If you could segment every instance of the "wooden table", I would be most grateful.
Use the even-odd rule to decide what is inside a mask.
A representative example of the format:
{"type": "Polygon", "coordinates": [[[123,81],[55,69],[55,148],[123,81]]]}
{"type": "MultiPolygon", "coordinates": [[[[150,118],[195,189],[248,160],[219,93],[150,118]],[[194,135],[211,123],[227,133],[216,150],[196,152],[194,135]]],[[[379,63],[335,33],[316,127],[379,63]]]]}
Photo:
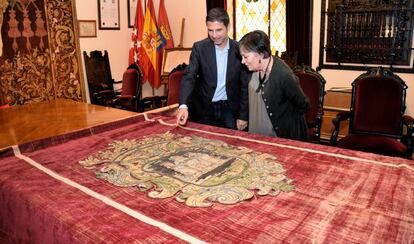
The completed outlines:
{"type": "Polygon", "coordinates": [[[175,118],[156,114],[126,118],[121,122],[95,126],[84,131],[98,133],[72,133],[80,135],[37,143],[30,146],[19,146],[19,151],[0,156],[0,231],[11,239],[6,238],[2,243],[179,243],[200,241],[210,243],[414,243],[414,161],[279,138],[250,134],[246,132],[213,127],[190,122],[184,127],[175,126],[175,118]],[[289,192],[276,191],[284,177],[277,176],[282,172],[288,178],[293,180],[294,190],[289,192]],[[208,208],[189,207],[185,202],[189,195],[182,194],[184,188],[197,203],[216,201],[208,208]],[[241,194],[252,195],[251,199],[235,204],[220,204],[217,200],[235,201],[241,194]],[[216,162],[214,167],[205,167],[206,162],[216,162]],[[268,169],[263,174],[260,169],[268,169]]]}
{"type": "Polygon", "coordinates": [[[71,100],[54,100],[12,107],[0,110],[0,149],[6,147],[31,141],[46,138],[52,136],[59,135],[85,128],[133,116],[137,114],[133,112],[79,102],[71,100]]]}

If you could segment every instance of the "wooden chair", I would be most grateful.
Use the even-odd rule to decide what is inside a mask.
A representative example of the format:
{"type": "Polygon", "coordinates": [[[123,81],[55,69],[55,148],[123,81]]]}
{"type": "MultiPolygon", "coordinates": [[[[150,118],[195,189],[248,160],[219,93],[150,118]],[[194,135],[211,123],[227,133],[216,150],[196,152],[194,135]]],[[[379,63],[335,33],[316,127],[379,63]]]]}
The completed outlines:
{"type": "Polygon", "coordinates": [[[392,156],[411,158],[413,150],[412,141],[412,137],[414,129],[414,118],[404,114],[406,107],[406,91],[407,87],[405,83],[401,78],[385,68],[380,67],[378,68],[373,68],[356,78],[352,84],[352,91],[351,108],[350,112],[340,112],[333,120],[335,128],[332,134],[331,139],[331,144],[339,147],[392,156]],[[340,126],[340,122],[348,118],[350,119],[349,126],[349,135],[337,141],[340,126]],[[406,134],[403,134],[403,126],[406,125],[406,134]]]}
{"type": "Polygon", "coordinates": [[[319,143],[320,141],[321,129],[323,113],[323,107],[325,91],[325,86],[326,82],[324,78],[317,72],[310,67],[305,65],[301,65],[295,67],[293,71],[298,78],[300,83],[300,85],[306,95],[308,96],[310,104],[310,109],[306,115],[306,120],[308,128],[309,138],[311,142],[319,143]]]}
{"type": "Polygon", "coordinates": [[[121,94],[112,101],[111,106],[114,107],[126,110],[135,111],[142,111],[143,109],[140,105],[141,96],[142,92],[142,75],[141,71],[137,65],[133,64],[134,65],[129,66],[127,70],[123,73],[121,94]]]}
{"type": "Polygon", "coordinates": [[[95,50],[90,52],[90,56],[89,57],[85,50],[83,53],[85,65],[88,84],[90,99],[92,104],[105,105],[109,105],[116,96],[113,85],[115,83],[119,83],[122,81],[115,82],[111,75],[111,71],[109,61],[108,54],[106,50],[104,51],[104,55],[102,55],[102,51],[95,50]]]}
{"type": "Polygon", "coordinates": [[[131,64],[123,74],[121,93],[114,98],[110,104],[110,106],[121,109],[139,112],[143,112],[149,110],[162,107],[166,102],[166,96],[156,96],[142,97],[142,78],[143,76],[140,68],[135,64],[131,64]]]}
{"type": "Polygon", "coordinates": [[[184,71],[182,70],[177,70],[169,74],[169,77],[168,78],[169,88],[167,98],[167,105],[171,105],[174,104],[179,103],[180,85],[181,80],[183,76],[184,71]]]}
{"type": "Polygon", "coordinates": [[[167,105],[171,105],[177,103],[179,103],[180,87],[181,80],[183,76],[184,72],[184,69],[188,66],[184,63],[183,63],[174,68],[169,74],[168,79],[168,85],[169,89],[168,90],[167,101],[167,105]]]}

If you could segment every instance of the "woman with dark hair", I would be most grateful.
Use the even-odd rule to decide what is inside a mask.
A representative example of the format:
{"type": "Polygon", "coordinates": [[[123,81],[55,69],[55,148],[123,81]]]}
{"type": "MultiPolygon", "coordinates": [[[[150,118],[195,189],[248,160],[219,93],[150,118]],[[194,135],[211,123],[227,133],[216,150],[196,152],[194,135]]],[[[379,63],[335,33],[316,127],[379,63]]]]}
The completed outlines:
{"type": "Polygon", "coordinates": [[[240,53],[242,56],[242,63],[246,65],[250,71],[253,71],[248,87],[249,107],[249,122],[248,126],[249,132],[298,140],[307,141],[308,137],[305,115],[309,108],[309,103],[308,99],[302,90],[296,77],[288,66],[279,58],[271,55],[270,41],[267,35],[262,31],[256,30],[245,35],[239,42],[240,53]]]}

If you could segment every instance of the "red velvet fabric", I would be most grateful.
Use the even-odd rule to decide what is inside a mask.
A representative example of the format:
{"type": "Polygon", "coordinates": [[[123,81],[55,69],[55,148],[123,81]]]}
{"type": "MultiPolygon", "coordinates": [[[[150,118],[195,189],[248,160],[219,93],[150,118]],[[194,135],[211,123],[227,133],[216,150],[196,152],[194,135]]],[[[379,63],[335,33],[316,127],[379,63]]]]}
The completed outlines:
{"type": "Polygon", "coordinates": [[[381,136],[359,135],[355,134],[353,135],[349,135],[338,142],[338,147],[350,149],[376,153],[390,156],[399,157],[405,157],[406,146],[398,140],[392,138],[381,136]]]}
{"type": "MultiPolygon", "coordinates": [[[[115,243],[121,241],[125,243],[132,243],[137,240],[144,242],[166,242],[173,243],[181,241],[157,228],[135,220],[125,214],[110,207],[98,200],[91,198],[77,190],[53,179],[45,176],[45,174],[35,169],[23,161],[15,158],[9,158],[1,161],[1,170],[8,170],[7,174],[2,174],[0,180],[1,184],[0,207],[0,228],[6,232],[11,243],[115,243]]],[[[99,188],[100,182],[95,181],[89,176],[84,176],[88,179],[82,183],[90,187],[94,185],[99,188]]],[[[68,173],[66,167],[62,167],[59,171],[65,172],[76,176],[77,172],[68,173]]],[[[120,189],[124,194],[128,194],[128,189],[120,189]]],[[[107,188],[109,195],[111,190],[107,188]]]]}
{"type": "MultiPolygon", "coordinates": [[[[73,135],[67,138],[60,137],[58,143],[51,139],[23,146],[23,154],[55,172],[148,216],[210,243],[364,243],[369,242],[396,243],[410,243],[414,241],[414,192],[410,186],[414,185],[414,163],[408,160],[277,138],[267,137],[191,123],[187,125],[187,129],[198,129],[202,131],[194,131],[141,120],[142,116],[131,120],[119,122],[84,131],[82,136],[73,135]],[[232,145],[250,148],[257,151],[274,155],[287,171],[285,175],[294,180],[295,191],[277,196],[256,196],[252,199],[235,205],[216,204],[209,208],[191,208],[172,199],[153,199],[133,187],[120,188],[96,178],[92,172],[81,167],[78,162],[98,151],[104,149],[114,140],[132,139],[168,131],[181,135],[194,135],[222,141],[232,145]],[[338,153],[352,158],[331,155],[338,153]],[[377,164],[366,160],[377,160],[377,164]],[[393,167],[402,164],[406,167],[393,167]]],[[[104,243],[163,242],[178,243],[179,239],[159,229],[135,219],[79,191],[48,176],[19,159],[9,156],[0,159],[0,228],[11,235],[15,242],[56,243],[104,243]]],[[[169,122],[174,122],[175,118],[164,118],[169,122]]]]}
{"type": "Polygon", "coordinates": [[[121,96],[116,99],[115,104],[116,106],[120,106],[123,108],[132,110],[136,110],[136,103],[138,98],[140,86],[139,82],[140,82],[139,74],[138,74],[137,70],[133,69],[128,69],[124,72],[122,82],[122,89],[121,96]]]}
{"type": "Polygon", "coordinates": [[[138,72],[134,69],[128,69],[124,72],[122,82],[122,90],[121,95],[124,96],[136,96],[138,92],[139,82],[139,76],[138,72]]]}
{"type": "Polygon", "coordinates": [[[356,87],[354,111],[354,117],[352,127],[354,131],[363,131],[387,133],[393,135],[399,135],[401,127],[401,114],[403,105],[402,100],[403,86],[398,80],[385,77],[380,79],[377,77],[367,77],[357,81],[355,85],[356,87]]]}
{"type": "Polygon", "coordinates": [[[5,104],[5,105],[0,106],[0,110],[1,109],[9,108],[11,106],[9,104],[5,104]]]}
{"type": "Polygon", "coordinates": [[[171,105],[177,103],[179,103],[180,85],[181,80],[184,72],[183,70],[176,70],[176,71],[170,74],[168,80],[169,78],[169,88],[168,92],[167,105],[171,105]]]}
{"type": "Polygon", "coordinates": [[[304,92],[307,96],[309,98],[310,106],[310,110],[308,111],[306,115],[306,119],[307,123],[315,124],[315,122],[318,112],[322,111],[319,105],[319,99],[321,95],[320,92],[321,83],[319,77],[311,73],[307,73],[301,72],[303,73],[296,73],[296,76],[298,76],[300,83],[300,85],[304,92]]]}

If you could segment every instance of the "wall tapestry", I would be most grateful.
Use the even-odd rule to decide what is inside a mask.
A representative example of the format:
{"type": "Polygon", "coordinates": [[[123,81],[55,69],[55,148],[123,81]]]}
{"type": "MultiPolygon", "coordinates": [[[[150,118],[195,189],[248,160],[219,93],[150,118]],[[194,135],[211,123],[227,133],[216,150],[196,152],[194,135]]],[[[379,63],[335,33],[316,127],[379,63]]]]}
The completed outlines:
{"type": "Polygon", "coordinates": [[[0,19],[1,34],[0,47],[0,92],[3,102],[14,105],[64,98],[78,100],[82,100],[82,83],[79,69],[80,67],[79,52],[75,29],[75,23],[73,15],[74,9],[73,1],[47,0],[0,0],[0,8],[2,12],[0,19]]]}

